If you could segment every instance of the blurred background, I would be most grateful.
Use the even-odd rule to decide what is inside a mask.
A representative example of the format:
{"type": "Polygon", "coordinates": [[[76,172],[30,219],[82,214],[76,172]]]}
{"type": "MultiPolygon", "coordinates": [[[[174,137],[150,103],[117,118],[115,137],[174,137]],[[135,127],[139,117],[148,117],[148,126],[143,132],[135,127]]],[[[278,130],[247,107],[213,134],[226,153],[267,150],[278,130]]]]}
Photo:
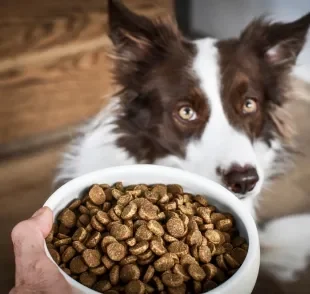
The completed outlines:
{"type": "MultiPolygon", "coordinates": [[[[104,107],[107,98],[115,89],[111,82],[110,69],[112,64],[106,57],[106,52],[111,45],[107,35],[107,27],[106,0],[0,0],[0,202],[2,209],[0,215],[0,260],[2,269],[0,277],[0,293],[7,293],[14,283],[14,263],[10,235],[13,226],[19,221],[28,217],[42,205],[51,192],[51,185],[59,159],[68,141],[73,138],[75,127],[104,107]]],[[[299,17],[310,10],[310,0],[184,0],[123,0],[129,7],[142,14],[153,17],[169,14],[176,18],[182,31],[190,38],[197,38],[207,36],[222,38],[238,35],[241,29],[254,17],[266,13],[278,20],[289,21],[299,17]]],[[[297,139],[302,155],[297,158],[295,171],[275,183],[264,195],[259,211],[261,218],[266,219],[297,212],[310,212],[310,125],[309,121],[310,109],[310,40],[299,59],[295,72],[300,87],[309,94],[302,100],[294,101],[289,108],[296,123],[297,139]]],[[[262,274],[254,293],[309,293],[310,285],[309,277],[310,271],[303,273],[297,283],[289,284],[281,284],[262,274]]]]}

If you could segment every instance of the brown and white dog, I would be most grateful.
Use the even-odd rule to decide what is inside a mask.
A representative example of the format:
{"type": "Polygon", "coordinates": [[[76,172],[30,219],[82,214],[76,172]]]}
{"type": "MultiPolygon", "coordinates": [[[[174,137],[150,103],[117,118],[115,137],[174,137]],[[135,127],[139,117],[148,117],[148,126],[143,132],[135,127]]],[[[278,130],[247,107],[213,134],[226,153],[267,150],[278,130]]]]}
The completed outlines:
{"type": "MultiPolygon", "coordinates": [[[[148,163],[179,168],[202,175],[225,186],[244,202],[255,218],[255,207],[261,191],[274,177],[284,173],[291,164],[292,150],[288,135],[287,121],[280,115],[285,104],[291,99],[290,74],[297,57],[304,45],[310,24],[310,13],[291,23],[272,23],[262,18],[255,20],[244,29],[239,38],[220,40],[208,38],[192,42],[184,38],[173,22],[165,20],[152,20],[129,11],[120,1],[112,0],[109,4],[110,36],[115,46],[114,58],[116,62],[115,81],[124,88],[100,113],[81,129],[81,136],[74,141],[65,157],[57,180],[62,182],[95,170],[113,166],[148,163]]],[[[262,250],[262,265],[279,278],[285,280],[293,279],[296,273],[306,267],[310,249],[310,215],[298,215],[275,220],[267,224],[259,231],[262,250]]]]}

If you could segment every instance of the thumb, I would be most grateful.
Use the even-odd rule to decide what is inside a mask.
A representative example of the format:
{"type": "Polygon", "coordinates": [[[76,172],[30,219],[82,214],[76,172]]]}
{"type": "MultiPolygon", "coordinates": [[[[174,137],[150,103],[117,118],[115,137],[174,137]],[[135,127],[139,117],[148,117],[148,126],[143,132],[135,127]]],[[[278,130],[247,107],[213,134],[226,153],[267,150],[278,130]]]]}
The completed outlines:
{"type": "Polygon", "coordinates": [[[45,238],[51,230],[53,221],[53,214],[51,210],[47,207],[43,207],[36,212],[30,219],[23,221],[16,225],[13,230],[11,235],[13,243],[15,256],[16,270],[16,277],[28,271],[30,266],[32,266],[44,255],[45,257],[44,246],[45,238]]]}

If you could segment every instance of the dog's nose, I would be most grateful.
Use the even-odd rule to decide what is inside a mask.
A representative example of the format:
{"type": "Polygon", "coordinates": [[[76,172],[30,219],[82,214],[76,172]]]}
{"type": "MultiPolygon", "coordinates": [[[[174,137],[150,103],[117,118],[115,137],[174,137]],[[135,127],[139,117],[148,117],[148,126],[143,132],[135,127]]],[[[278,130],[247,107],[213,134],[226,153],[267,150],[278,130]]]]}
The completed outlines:
{"type": "Polygon", "coordinates": [[[233,165],[228,172],[223,175],[223,180],[227,187],[228,188],[233,192],[239,194],[245,194],[253,190],[256,184],[259,180],[259,177],[255,168],[251,166],[242,167],[237,165],[233,165]]]}

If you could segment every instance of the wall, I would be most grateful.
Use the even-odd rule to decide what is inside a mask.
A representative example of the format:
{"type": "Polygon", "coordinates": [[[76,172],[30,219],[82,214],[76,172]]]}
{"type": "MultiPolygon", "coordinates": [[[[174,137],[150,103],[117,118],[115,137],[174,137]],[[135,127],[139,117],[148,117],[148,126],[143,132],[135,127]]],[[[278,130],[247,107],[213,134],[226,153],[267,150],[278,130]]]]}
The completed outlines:
{"type": "MultiPolygon", "coordinates": [[[[253,18],[263,14],[267,14],[277,21],[291,21],[310,11],[310,0],[192,0],[192,25],[192,30],[199,31],[220,38],[225,38],[238,35],[241,29],[247,25],[253,18]]],[[[297,61],[297,65],[295,68],[295,74],[307,81],[310,82],[310,32],[309,37],[304,49],[297,61]]]]}

